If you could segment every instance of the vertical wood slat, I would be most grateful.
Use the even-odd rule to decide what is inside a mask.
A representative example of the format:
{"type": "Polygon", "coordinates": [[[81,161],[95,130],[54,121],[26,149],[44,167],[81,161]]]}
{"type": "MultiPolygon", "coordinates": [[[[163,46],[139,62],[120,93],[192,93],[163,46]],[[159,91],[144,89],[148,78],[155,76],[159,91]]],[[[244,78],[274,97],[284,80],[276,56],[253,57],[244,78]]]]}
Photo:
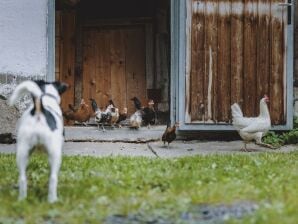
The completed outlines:
{"type": "Polygon", "coordinates": [[[144,79],[145,75],[145,57],[144,59],[145,51],[145,46],[144,29],[140,27],[136,27],[132,29],[127,29],[126,34],[125,42],[126,60],[126,69],[127,101],[127,106],[129,115],[135,111],[133,103],[130,99],[135,96],[139,98],[143,103],[146,102],[147,95],[146,90],[146,84],[144,79]]]}
{"type": "Polygon", "coordinates": [[[109,99],[111,99],[111,66],[110,49],[111,43],[110,38],[111,40],[111,33],[107,30],[103,29],[99,29],[101,30],[97,33],[97,41],[96,45],[97,49],[97,56],[96,54],[97,59],[96,72],[96,89],[95,98],[101,108],[105,107],[107,104],[109,99]]]}
{"type": "Polygon", "coordinates": [[[285,120],[284,115],[284,111],[283,106],[284,108],[283,96],[284,98],[283,78],[282,74],[284,73],[284,59],[285,55],[284,48],[284,39],[283,14],[283,7],[278,6],[279,0],[271,0],[271,13],[272,17],[271,30],[271,39],[272,43],[271,52],[271,62],[270,93],[270,99],[271,97],[270,106],[271,118],[272,124],[277,124],[284,123],[285,120]]]}
{"type": "Polygon", "coordinates": [[[231,44],[231,34],[230,23],[231,21],[230,16],[231,12],[230,1],[226,0],[228,1],[223,1],[223,4],[219,4],[219,8],[218,29],[218,70],[217,87],[220,94],[218,94],[217,103],[218,106],[217,109],[221,113],[218,113],[218,120],[221,121],[228,122],[230,118],[230,103],[231,105],[230,98],[230,83],[231,75],[230,77],[231,67],[230,68],[231,60],[231,50],[230,52],[231,44]]]}
{"type": "MultiPolygon", "coordinates": [[[[205,121],[209,122],[217,120],[217,105],[216,101],[217,97],[217,85],[216,87],[217,79],[217,55],[218,37],[217,30],[218,14],[208,12],[208,8],[206,6],[205,11],[206,16],[205,23],[205,68],[204,95],[204,109],[205,107],[204,113],[205,121]]],[[[216,11],[218,11],[218,4],[217,0],[209,0],[210,6],[216,11]]]]}
{"type": "Polygon", "coordinates": [[[236,4],[239,0],[232,0],[232,6],[231,13],[232,11],[231,20],[231,104],[236,103],[243,103],[243,73],[244,75],[243,66],[244,61],[243,52],[244,48],[243,43],[244,34],[243,33],[243,21],[244,5],[238,6],[236,4]]]}
{"type": "MultiPolygon", "coordinates": [[[[114,30],[110,32],[111,36],[110,35],[111,45],[110,47],[111,51],[111,89],[112,95],[111,97],[116,106],[121,110],[125,107],[126,107],[127,102],[126,97],[126,88],[125,65],[125,44],[124,40],[125,36],[125,30],[121,29],[117,29],[119,30],[114,30]]],[[[142,77],[145,78],[145,76],[142,77]]]]}
{"type": "MultiPolygon", "coordinates": [[[[217,72],[214,76],[214,80],[212,122],[220,122],[229,123],[231,118],[230,109],[230,105],[235,102],[240,103],[245,116],[257,116],[259,113],[259,100],[265,94],[269,94],[271,100],[270,107],[270,111],[273,124],[285,124],[285,108],[286,94],[285,87],[286,83],[285,52],[285,41],[286,11],[277,6],[278,0],[271,0],[272,4],[270,6],[270,0],[245,0],[241,2],[235,0],[221,1],[192,1],[192,5],[191,38],[188,39],[191,51],[190,75],[190,79],[186,86],[190,85],[189,91],[186,96],[186,106],[189,101],[189,108],[186,108],[186,115],[190,113],[192,122],[207,122],[210,115],[210,109],[208,109],[208,83],[210,75],[210,58],[218,60],[211,62],[216,64],[217,68],[217,72]],[[214,41],[212,37],[217,33],[218,47],[215,51],[218,54],[214,57],[210,57],[210,45],[214,41]],[[205,119],[200,116],[199,106],[200,102],[199,97],[203,97],[205,112],[205,119]],[[202,27],[202,23],[205,34],[204,42],[198,29],[202,27]],[[214,16],[218,16],[216,23],[212,25],[214,16]],[[204,57],[199,53],[204,52],[204,57]]],[[[188,123],[187,118],[184,122],[188,123]]]]}
{"type": "Polygon", "coordinates": [[[97,46],[97,41],[98,33],[97,29],[95,29],[91,31],[91,36],[90,55],[90,60],[91,64],[89,70],[89,79],[86,80],[87,84],[88,92],[86,99],[91,98],[95,98],[96,90],[97,66],[98,57],[97,46]]]}
{"type": "Polygon", "coordinates": [[[83,54],[83,86],[82,91],[83,89],[83,93],[82,95],[84,100],[89,100],[89,98],[93,98],[92,94],[92,90],[94,89],[95,82],[96,81],[91,79],[95,77],[95,62],[94,51],[95,51],[94,47],[94,43],[95,43],[94,39],[96,35],[96,31],[91,29],[89,30],[85,30],[84,33],[84,40],[83,49],[84,47],[83,54]]]}
{"type": "MultiPolygon", "coordinates": [[[[256,66],[257,70],[257,98],[258,99],[261,99],[265,94],[269,95],[270,93],[269,91],[270,85],[268,85],[270,82],[270,52],[271,54],[270,48],[271,44],[270,43],[270,25],[271,21],[270,14],[270,0],[258,0],[258,17],[257,26],[258,24],[257,31],[257,62],[256,66]],[[264,6],[265,5],[268,7],[264,8],[264,6]]],[[[259,102],[257,99],[257,106],[256,104],[257,111],[259,111],[259,102]]]]}
{"type": "Polygon", "coordinates": [[[257,23],[256,14],[257,16],[256,6],[257,0],[245,0],[244,13],[244,72],[243,80],[244,84],[244,92],[243,113],[247,116],[256,116],[256,105],[258,102],[256,95],[256,76],[257,68],[256,70],[257,50],[256,39],[257,23]]]}
{"type": "Polygon", "coordinates": [[[129,107],[129,113],[133,113],[135,110],[133,104],[129,99],[136,96],[145,102],[146,96],[146,76],[145,45],[145,32],[143,27],[117,28],[112,27],[104,27],[100,28],[85,28],[84,35],[83,53],[84,57],[83,68],[83,96],[85,100],[92,98],[96,100],[100,108],[106,108],[109,99],[112,99],[116,105],[121,111],[125,107],[129,107]]]}
{"type": "Polygon", "coordinates": [[[194,6],[193,7],[194,11],[192,16],[191,43],[191,50],[192,48],[191,57],[190,90],[191,94],[190,95],[190,108],[186,108],[191,116],[191,120],[196,120],[203,121],[203,111],[199,109],[204,105],[204,85],[205,63],[205,17],[204,13],[205,9],[205,2],[199,1],[193,1],[194,6]]]}
{"type": "Polygon", "coordinates": [[[55,16],[55,78],[56,80],[60,80],[60,69],[61,45],[62,45],[61,42],[61,11],[56,11],[55,16]]]}
{"type": "Polygon", "coordinates": [[[83,35],[82,18],[80,14],[81,13],[77,13],[76,18],[76,30],[75,34],[76,38],[75,42],[76,46],[75,59],[75,68],[74,87],[74,103],[75,105],[79,105],[82,98],[83,78],[83,72],[82,74],[83,68],[83,35]]]}
{"type": "Polygon", "coordinates": [[[62,17],[61,33],[62,39],[61,38],[62,49],[60,59],[60,81],[68,83],[70,87],[68,91],[67,91],[62,95],[61,106],[65,111],[68,107],[68,104],[73,104],[74,100],[74,84],[75,50],[75,30],[76,16],[75,11],[67,11],[63,12],[62,17]]]}

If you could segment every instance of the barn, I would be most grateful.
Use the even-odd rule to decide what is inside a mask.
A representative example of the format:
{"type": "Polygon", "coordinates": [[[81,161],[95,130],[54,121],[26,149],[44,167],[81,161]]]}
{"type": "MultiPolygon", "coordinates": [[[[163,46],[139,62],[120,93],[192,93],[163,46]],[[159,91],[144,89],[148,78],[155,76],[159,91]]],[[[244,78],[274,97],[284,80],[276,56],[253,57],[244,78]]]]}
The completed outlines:
{"type": "Polygon", "coordinates": [[[0,27],[2,31],[0,37],[0,95],[11,85],[13,79],[19,82],[25,79],[42,78],[48,80],[58,80],[67,82],[72,88],[63,96],[62,106],[65,110],[69,104],[78,105],[81,99],[94,98],[103,108],[111,98],[120,109],[127,107],[130,114],[134,109],[130,98],[138,96],[144,104],[149,97],[155,100],[158,111],[165,114],[171,122],[180,121],[180,132],[197,131],[232,131],[230,105],[238,101],[246,115],[253,116],[258,115],[260,98],[266,93],[270,98],[269,107],[274,130],[291,130],[294,115],[295,81],[298,77],[298,27],[295,1],[289,0],[283,3],[275,0],[218,0],[101,0],[25,0],[21,3],[17,0],[0,2],[0,27]]]}

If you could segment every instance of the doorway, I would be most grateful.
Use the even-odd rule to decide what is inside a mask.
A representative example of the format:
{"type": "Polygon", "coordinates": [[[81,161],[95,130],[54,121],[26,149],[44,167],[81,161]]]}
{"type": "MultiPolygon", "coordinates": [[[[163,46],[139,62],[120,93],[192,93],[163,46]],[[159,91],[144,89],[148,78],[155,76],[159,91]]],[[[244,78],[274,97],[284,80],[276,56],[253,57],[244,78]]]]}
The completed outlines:
{"type": "Polygon", "coordinates": [[[157,1],[153,0],[129,0],[125,1],[117,0],[56,0],[56,23],[55,44],[56,48],[55,63],[55,79],[69,83],[71,88],[62,98],[62,110],[67,110],[69,104],[78,105],[82,99],[88,100],[93,97],[103,109],[111,98],[120,111],[126,106],[130,115],[135,111],[131,98],[137,96],[145,107],[149,98],[155,100],[158,111],[169,113],[169,55],[170,49],[169,22],[170,0],[157,1]]]}

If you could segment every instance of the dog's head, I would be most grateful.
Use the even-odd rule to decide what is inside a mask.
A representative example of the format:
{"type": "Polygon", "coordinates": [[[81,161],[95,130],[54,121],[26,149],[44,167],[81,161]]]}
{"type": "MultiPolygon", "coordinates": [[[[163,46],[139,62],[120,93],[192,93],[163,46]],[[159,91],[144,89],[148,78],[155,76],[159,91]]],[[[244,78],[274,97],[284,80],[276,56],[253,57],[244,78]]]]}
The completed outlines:
{"type": "Polygon", "coordinates": [[[37,84],[44,94],[50,95],[56,99],[58,103],[59,104],[61,100],[60,95],[65,92],[68,88],[69,87],[68,84],[61,82],[57,81],[53,82],[47,82],[43,80],[38,80],[34,82],[37,84]]]}

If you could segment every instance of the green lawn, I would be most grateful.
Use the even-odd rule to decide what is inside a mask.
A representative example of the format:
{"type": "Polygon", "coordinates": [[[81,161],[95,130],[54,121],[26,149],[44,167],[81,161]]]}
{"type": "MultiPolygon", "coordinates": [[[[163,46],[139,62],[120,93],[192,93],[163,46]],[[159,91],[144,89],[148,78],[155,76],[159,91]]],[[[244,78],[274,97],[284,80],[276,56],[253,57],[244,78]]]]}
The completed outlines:
{"type": "Polygon", "coordinates": [[[34,153],[31,158],[27,173],[28,177],[28,200],[17,202],[18,191],[17,186],[17,171],[15,161],[15,155],[0,155],[0,223],[101,223],[107,216],[115,214],[126,214],[140,212],[147,214],[174,218],[183,212],[188,210],[190,206],[205,203],[230,203],[243,200],[257,202],[261,208],[253,215],[247,217],[243,220],[232,220],[231,223],[297,223],[298,217],[298,152],[290,153],[274,153],[200,156],[177,159],[159,159],[116,157],[101,158],[83,157],[64,157],[59,177],[59,188],[58,193],[60,201],[54,204],[47,204],[47,183],[49,174],[46,156],[40,153],[34,153]]]}

